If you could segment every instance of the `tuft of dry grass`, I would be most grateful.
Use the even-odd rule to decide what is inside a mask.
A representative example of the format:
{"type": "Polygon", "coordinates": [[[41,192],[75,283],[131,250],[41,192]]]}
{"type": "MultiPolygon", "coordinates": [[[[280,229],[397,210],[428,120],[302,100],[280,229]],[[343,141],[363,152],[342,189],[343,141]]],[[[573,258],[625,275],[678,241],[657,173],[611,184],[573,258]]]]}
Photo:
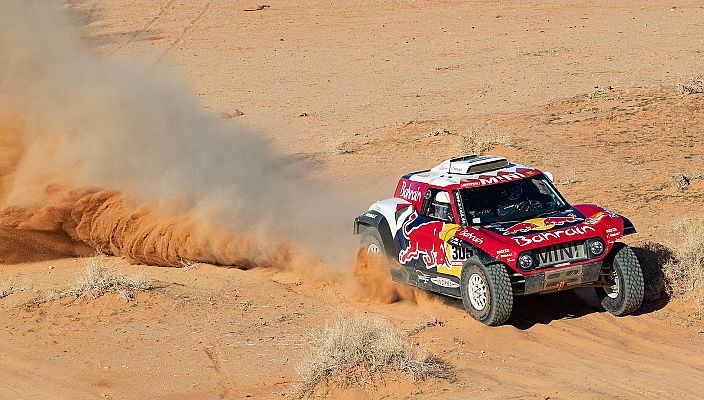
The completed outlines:
{"type": "Polygon", "coordinates": [[[12,282],[5,282],[0,284],[0,299],[7,297],[16,293],[26,291],[31,289],[32,285],[29,283],[25,283],[21,285],[17,285],[16,283],[12,282]]]}
{"type": "Polygon", "coordinates": [[[704,77],[695,77],[690,79],[689,79],[684,82],[677,85],[678,91],[682,94],[688,95],[691,94],[695,94],[704,93],[704,77]]]}
{"type": "Polygon", "coordinates": [[[640,262],[643,272],[645,288],[644,293],[644,300],[647,307],[671,296],[670,284],[668,279],[663,270],[664,266],[671,262],[674,258],[673,250],[659,243],[651,242],[647,242],[642,245],[633,248],[640,262]]]}
{"type": "Polygon", "coordinates": [[[36,304],[40,304],[47,301],[53,301],[69,297],[78,298],[85,295],[89,295],[94,299],[111,292],[117,293],[128,302],[134,301],[135,292],[152,290],[156,288],[150,280],[141,275],[131,276],[126,276],[122,274],[113,267],[107,268],[103,268],[103,259],[90,259],[86,261],[83,275],[77,276],[77,281],[75,285],[66,289],[60,290],[55,289],[48,292],[45,296],[33,300],[29,303],[36,304]]]}
{"type": "Polygon", "coordinates": [[[505,132],[497,129],[487,124],[488,125],[476,126],[459,133],[458,146],[458,150],[459,154],[474,154],[481,155],[498,145],[503,145],[508,147],[510,144],[510,136],[505,132]]]}
{"type": "Polygon", "coordinates": [[[410,341],[407,335],[396,329],[386,320],[380,318],[361,315],[344,316],[340,315],[333,320],[311,340],[315,350],[298,366],[301,383],[298,392],[299,397],[309,396],[313,394],[318,386],[333,384],[340,387],[361,386],[373,386],[376,380],[383,380],[385,374],[396,372],[403,372],[413,381],[419,381],[431,377],[450,379],[453,375],[453,367],[441,359],[431,356],[417,344],[410,341]]]}
{"type": "Polygon", "coordinates": [[[687,176],[683,174],[676,174],[672,179],[673,184],[677,190],[681,192],[686,190],[690,187],[691,179],[687,176]]]}
{"type": "Polygon", "coordinates": [[[663,267],[663,271],[667,284],[667,289],[668,293],[674,296],[676,295],[694,299],[698,305],[700,318],[704,307],[704,226],[690,222],[682,224],[679,228],[684,237],[683,243],[674,250],[674,256],[665,263],[663,267]]]}

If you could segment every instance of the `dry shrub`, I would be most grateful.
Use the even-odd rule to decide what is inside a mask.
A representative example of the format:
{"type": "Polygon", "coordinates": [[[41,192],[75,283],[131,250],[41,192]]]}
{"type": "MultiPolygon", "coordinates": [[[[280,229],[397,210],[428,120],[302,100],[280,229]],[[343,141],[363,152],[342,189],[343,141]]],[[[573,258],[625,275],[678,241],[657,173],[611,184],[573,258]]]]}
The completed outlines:
{"type": "Polygon", "coordinates": [[[459,138],[458,151],[462,154],[475,154],[480,155],[490,150],[497,145],[501,145],[508,146],[510,143],[510,136],[505,132],[497,129],[489,125],[482,125],[473,127],[466,131],[460,133],[459,138]]]}
{"type": "Polygon", "coordinates": [[[687,80],[684,82],[677,85],[678,91],[682,94],[695,94],[704,93],[704,77],[696,77],[687,80]]]}
{"type": "Polygon", "coordinates": [[[701,315],[701,310],[704,305],[704,227],[693,223],[685,223],[680,228],[684,237],[682,244],[675,250],[674,255],[664,266],[663,271],[668,284],[668,293],[694,299],[698,305],[701,315]]]}
{"type": "Polygon", "coordinates": [[[0,283],[0,299],[7,297],[13,294],[25,291],[31,289],[31,284],[27,283],[20,285],[15,284],[17,283],[11,282],[0,283]]]}
{"type": "Polygon", "coordinates": [[[103,268],[103,260],[99,259],[90,259],[86,261],[84,274],[78,277],[75,286],[62,290],[52,290],[42,299],[36,299],[32,302],[36,304],[44,302],[58,300],[63,298],[72,297],[78,298],[85,295],[89,295],[95,299],[107,293],[112,292],[118,293],[122,297],[129,302],[133,301],[135,292],[152,290],[156,288],[151,281],[143,276],[139,275],[133,276],[127,276],[123,275],[113,267],[107,268],[103,268]]]}
{"type": "Polygon", "coordinates": [[[662,244],[653,242],[646,242],[641,246],[633,248],[641,265],[643,271],[645,287],[644,294],[644,300],[646,305],[654,303],[663,299],[668,299],[671,294],[669,281],[663,270],[664,266],[671,262],[674,256],[672,250],[662,244]]]}
{"type": "Polygon", "coordinates": [[[410,341],[407,335],[395,328],[386,320],[376,317],[361,315],[339,315],[311,340],[315,350],[299,365],[299,373],[301,377],[301,384],[298,391],[300,397],[312,395],[320,384],[328,385],[333,384],[340,387],[358,386],[363,387],[374,386],[374,381],[383,380],[385,374],[396,372],[403,372],[413,381],[419,381],[431,377],[450,379],[453,375],[453,368],[441,359],[431,356],[417,344],[410,341]]]}

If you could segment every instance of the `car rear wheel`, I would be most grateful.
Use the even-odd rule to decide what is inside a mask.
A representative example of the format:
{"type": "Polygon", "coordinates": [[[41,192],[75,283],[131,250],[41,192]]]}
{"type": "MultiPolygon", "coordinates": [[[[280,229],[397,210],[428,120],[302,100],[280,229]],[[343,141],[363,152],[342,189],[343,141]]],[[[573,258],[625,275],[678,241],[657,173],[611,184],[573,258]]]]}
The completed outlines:
{"type": "Polygon", "coordinates": [[[377,256],[385,255],[385,250],[379,232],[375,229],[368,228],[370,229],[366,229],[362,232],[360,245],[368,255],[377,256]]]}
{"type": "Polygon", "coordinates": [[[513,303],[513,295],[508,273],[503,265],[499,264],[486,265],[471,263],[465,266],[462,271],[460,291],[464,307],[475,319],[489,326],[494,326],[502,324],[510,317],[513,303]]]}
{"type": "Polygon", "coordinates": [[[644,282],[642,270],[636,255],[630,247],[618,242],[613,250],[614,254],[611,267],[613,275],[611,287],[597,288],[597,293],[601,301],[602,306],[613,315],[618,316],[623,316],[631,313],[637,310],[642,304],[644,293],[644,282]]]}

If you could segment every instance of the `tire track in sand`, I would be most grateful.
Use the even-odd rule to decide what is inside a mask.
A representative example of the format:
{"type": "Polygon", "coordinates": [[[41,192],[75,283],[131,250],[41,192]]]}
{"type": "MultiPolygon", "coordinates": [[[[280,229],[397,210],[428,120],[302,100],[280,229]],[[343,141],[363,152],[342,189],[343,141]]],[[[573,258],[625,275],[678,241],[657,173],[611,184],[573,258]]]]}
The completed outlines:
{"type": "Polygon", "coordinates": [[[203,18],[208,12],[212,8],[213,0],[209,0],[205,5],[198,15],[190,21],[186,27],[182,31],[178,36],[176,40],[165,50],[161,54],[156,61],[153,66],[158,65],[166,55],[172,51],[175,47],[183,41],[188,34],[203,18]]]}
{"type": "Polygon", "coordinates": [[[161,6],[158,14],[149,21],[141,28],[133,33],[127,41],[116,48],[116,49],[109,53],[109,55],[113,55],[125,48],[129,46],[140,36],[157,23],[168,11],[175,2],[177,0],[169,0],[161,6]]]}

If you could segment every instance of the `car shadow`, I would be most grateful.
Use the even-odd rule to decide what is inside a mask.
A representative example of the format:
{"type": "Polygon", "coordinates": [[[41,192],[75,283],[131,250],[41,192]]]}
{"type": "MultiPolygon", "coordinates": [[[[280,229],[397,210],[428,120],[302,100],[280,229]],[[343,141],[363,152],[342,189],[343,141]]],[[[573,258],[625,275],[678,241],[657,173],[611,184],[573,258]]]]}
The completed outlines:
{"type": "MultiPolygon", "coordinates": [[[[601,307],[600,300],[593,288],[577,288],[577,289],[551,293],[526,296],[515,296],[512,314],[507,324],[522,330],[529,329],[537,324],[546,325],[556,320],[578,318],[594,313],[607,312],[601,307]]],[[[667,292],[668,281],[663,271],[663,267],[674,258],[673,253],[670,249],[658,243],[647,242],[639,246],[632,247],[643,269],[644,281],[644,300],[642,306],[632,315],[644,315],[661,309],[669,303],[670,297],[667,292]]],[[[448,302],[448,305],[458,309],[465,309],[460,300],[448,302]]]]}
{"type": "Polygon", "coordinates": [[[576,292],[569,290],[568,291],[558,292],[539,295],[519,296],[514,297],[513,311],[507,324],[522,330],[528,329],[537,324],[541,324],[546,325],[555,320],[578,318],[590,314],[604,311],[605,310],[597,308],[598,300],[594,291],[593,298],[589,295],[590,291],[585,291],[578,296],[576,292]]]}

